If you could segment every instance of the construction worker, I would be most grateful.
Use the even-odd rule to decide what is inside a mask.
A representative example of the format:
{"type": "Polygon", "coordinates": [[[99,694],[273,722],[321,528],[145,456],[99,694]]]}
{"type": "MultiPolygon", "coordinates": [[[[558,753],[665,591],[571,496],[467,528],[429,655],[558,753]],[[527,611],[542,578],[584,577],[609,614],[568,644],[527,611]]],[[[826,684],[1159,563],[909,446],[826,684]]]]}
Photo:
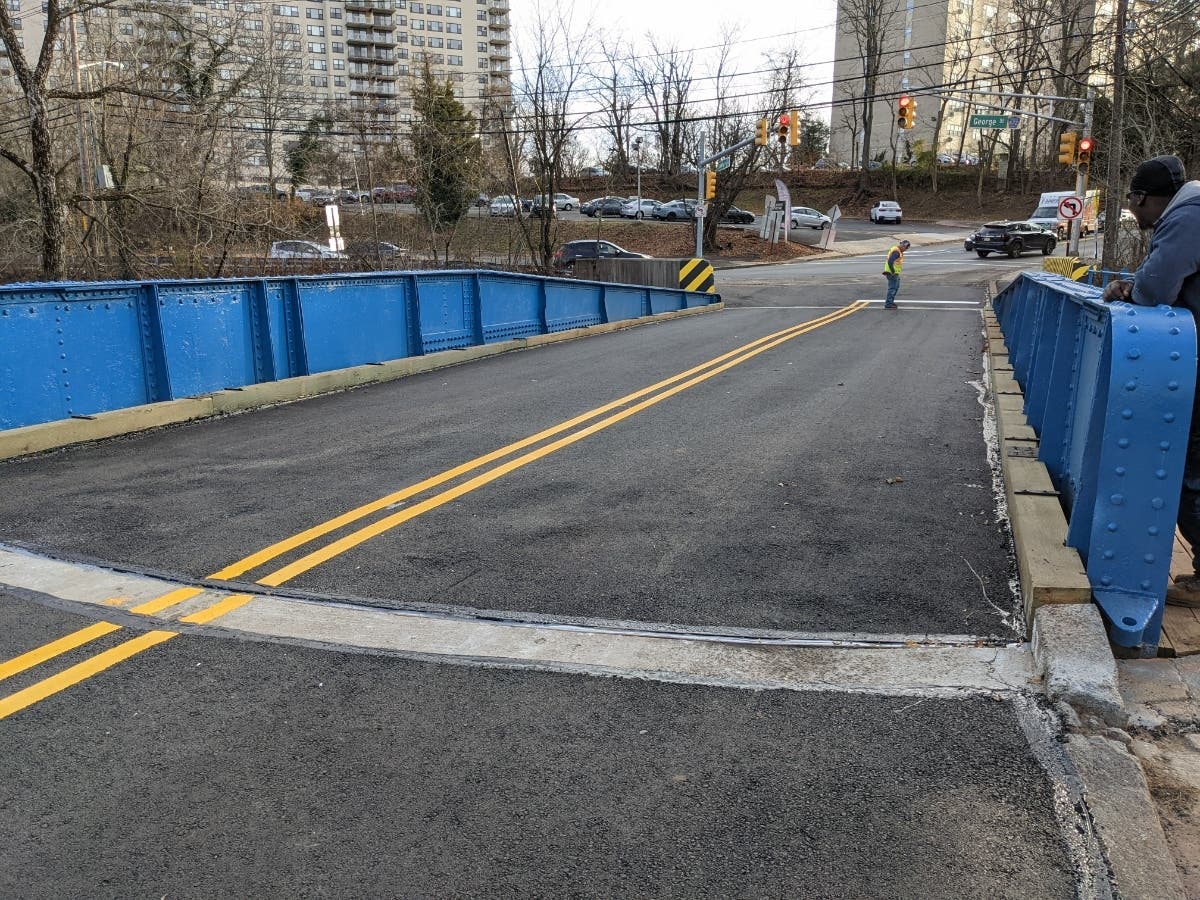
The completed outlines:
{"type": "Polygon", "coordinates": [[[903,253],[911,246],[909,240],[901,240],[889,250],[883,273],[887,280],[887,290],[884,309],[893,309],[897,308],[895,300],[900,284],[900,277],[903,261],[903,253]]]}

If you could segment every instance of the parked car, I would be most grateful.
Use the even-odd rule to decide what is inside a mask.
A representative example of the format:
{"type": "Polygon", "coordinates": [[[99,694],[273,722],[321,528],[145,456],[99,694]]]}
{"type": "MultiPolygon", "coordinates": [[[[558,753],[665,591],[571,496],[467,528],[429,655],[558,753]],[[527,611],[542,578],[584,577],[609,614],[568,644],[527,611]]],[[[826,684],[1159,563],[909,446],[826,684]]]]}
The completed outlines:
{"type": "Polygon", "coordinates": [[[791,208],[790,219],[791,228],[807,227],[817,230],[824,230],[832,224],[830,217],[813,208],[797,206],[791,208]]]}
{"type": "Polygon", "coordinates": [[[553,265],[556,270],[569,272],[573,270],[577,259],[613,258],[650,259],[648,255],[625,250],[617,245],[603,240],[575,240],[563,244],[556,252],[553,258],[553,265]]]}
{"type": "Polygon", "coordinates": [[[308,202],[315,206],[321,206],[336,203],[336,195],[329,191],[314,191],[310,196],[308,202]]]}
{"type": "Polygon", "coordinates": [[[348,259],[346,254],[332,249],[325,245],[310,241],[297,240],[273,242],[267,258],[280,260],[295,259],[348,259]]]}
{"type": "Polygon", "coordinates": [[[643,219],[649,216],[653,216],[653,212],[662,204],[659,201],[648,198],[642,198],[639,205],[637,198],[633,198],[624,204],[621,210],[621,215],[626,218],[637,219],[643,219]]]}
{"type": "Polygon", "coordinates": [[[552,217],[557,214],[557,207],[544,196],[534,198],[528,210],[529,214],[534,217],[540,217],[547,213],[552,217]]]}
{"type": "Polygon", "coordinates": [[[345,252],[346,256],[353,259],[379,259],[391,261],[404,256],[409,251],[390,242],[378,241],[362,241],[346,245],[345,252]]]}
{"type": "Polygon", "coordinates": [[[690,220],[695,219],[696,201],[689,199],[678,199],[659,205],[652,213],[653,218],[667,221],[690,220]]]}
{"type": "Polygon", "coordinates": [[[601,198],[593,207],[592,216],[607,217],[621,217],[624,206],[629,202],[629,198],[616,196],[601,198]]]}
{"type": "Polygon", "coordinates": [[[618,201],[622,204],[626,202],[626,198],[613,196],[601,196],[580,204],[579,209],[580,213],[593,218],[597,213],[598,208],[602,205],[614,201],[618,201]]]}
{"type": "Polygon", "coordinates": [[[896,201],[880,200],[874,203],[869,213],[869,218],[871,222],[878,224],[885,222],[902,223],[902,208],[896,201]]]}
{"type": "Polygon", "coordinates": [[[604,177],[608,174],[603,167],[594,166],[593,167],[589,167],[583,170],[582,175],[585,177],[604,177]]]}
{"type": "Polygon", "coordinates": [[[980,258],[985,258],[992,252],[1006,253],[1010,258],[1015,258],[1025,252],[1039,250],[1045,255],[1049,255],[1054,251],[1057,241],[1055,232],[1029,222],[1000,221],[985,224],[971,237],[972,247],[980,258]]]}
{"type": "Polygon", "coordinates": [[[512,217],[516,215],[518,201],[514,199],[511,195],[503,195],[495,197],[491,200],[488,207],[489,215],[494,216],[512,217]]]}
{"type": "Polygon", "coordinates": [[[746,210],[741,209],[735,206],[730,206],[720,218],[719,221],[726,224],[752,224],[756,218],[754,214],[746,210]]]}
{"type": "Polygon", "coordinates": [[[564,193],[556,193],[554,196],[554,205],[557,210],[564,210],[569,211],[580,207],[580,199],[564,193]]]}
{"type": "Polygon", "coordinates": [[[338,203],[344,205],[355,205],[368,202],[371,196],[369,192],[344,189],[337,191],[336,198],[338,203]]]}
{"type": "Polygon", "coordinates": [[[288,195],[286,190],[278,188],[273,189],[264,183],[237,188],[235,192],[239,199],[243,200],[266,199],[287,199],[288,195]]]}
{"type": "Polygon", "coordinates": [[[485,193],[479,193],[473,202],[473,207],[480,208],[487,207],[490,202],[490,197],[485,193]]]}

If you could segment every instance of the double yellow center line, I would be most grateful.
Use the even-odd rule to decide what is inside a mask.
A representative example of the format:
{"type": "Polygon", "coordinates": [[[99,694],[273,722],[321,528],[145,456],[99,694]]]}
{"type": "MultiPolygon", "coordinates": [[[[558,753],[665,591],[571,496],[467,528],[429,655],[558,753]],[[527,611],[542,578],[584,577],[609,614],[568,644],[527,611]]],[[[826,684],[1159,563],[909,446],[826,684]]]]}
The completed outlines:
{"type": "MultiPolygon", "coordinates": [[[[255,580],[260,585],[275,587],[387,531],[620,422],[683,391],[700,384],[783,343],[851,315],[867,306],[863,300],[821,317],[757,339],[695,367],[469,461],[321,523],[249,555],[211,574],[209,579],[232,580],[261,567],[283,555],[388,508],[523,451],[527,451],[406,508],[357,529],[255,580]]],[[[179,634],[173,631],[153,630],[142,634],[0,700],[0,720],[179,634]]],[[[119,625],[101,621],[0,664],[0,681],[120,629],[119,625]]],[[[250,594],[233,594],[178,621],[195,625],[210,622],[252,600],[250,594]]],[[[129,611],[151,616],[203,593],[201,588],[182,587],[134,607],[129,611]]]]}

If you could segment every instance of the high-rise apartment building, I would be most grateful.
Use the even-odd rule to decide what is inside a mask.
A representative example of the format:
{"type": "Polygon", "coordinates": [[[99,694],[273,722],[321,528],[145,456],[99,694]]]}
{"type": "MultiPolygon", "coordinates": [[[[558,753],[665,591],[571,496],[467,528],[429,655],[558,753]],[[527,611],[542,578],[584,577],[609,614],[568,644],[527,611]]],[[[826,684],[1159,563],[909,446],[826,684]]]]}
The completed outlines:
{"type": "MultiPolygon", "coordinates": [[[[269,96],[296,132],[306,119],[320,112],[357,116],[371,125],[363,133],[383,140],[402,133],[410,117],[412,80],[428,64],[436,77],[450,80],[459,99],[483,121],[490,102],[510,96],[509,0],[457,0],[435,3],[418,0],[292,0],[280,3],[255,0],[130,0],[90,10],[62,27],[61,78],[74,77],[74,48],[82,69],[105,65],[115,41],[127,47],[151,40],[184,40],[181,24],[232,49],[217,71],[220,78],[235,81],[246,67],[255,65],[257,74],[240,89],[248,98],[246,124],[253,127],[255,101],[269,96]]],[[[35,59],[45,37],[46,14],[42,0],[1,0],[13,14],[27,58],[35,59]]],[[[0,78],[12,72],[0,46],[0,78]]]]}
{"type": "MultiPolygon", "coordinates": [[[[835,56],[830,155],[839,162],[857,166],[862,160],[867,68],[876,72],[869,155],[904,160],[920,149],[950,154],[979,152],[980,130],[969,126],[971,113],[1038,112],[1036,101],[998,97],[996,92],[1081,96],[1093,67],[1093,35],[1102,32],[1111,13],[1107,0],[1066,0],[1061,4],[1032,6],[1008,0],[839,0],[835,56]],[[907,93],[918,102],[913,129],[897,129],[897,99],[907,93]],[[881,47],[877,65],[869,67],[866,61],[871,44],[881,47]],[[952,95],[934,93],[938,89],[951,89],[952,95]]],[[[1035,134],[1034,121],[1048,135],[1047,120],[1024,119],[1022,129],[1035,134]]]]}

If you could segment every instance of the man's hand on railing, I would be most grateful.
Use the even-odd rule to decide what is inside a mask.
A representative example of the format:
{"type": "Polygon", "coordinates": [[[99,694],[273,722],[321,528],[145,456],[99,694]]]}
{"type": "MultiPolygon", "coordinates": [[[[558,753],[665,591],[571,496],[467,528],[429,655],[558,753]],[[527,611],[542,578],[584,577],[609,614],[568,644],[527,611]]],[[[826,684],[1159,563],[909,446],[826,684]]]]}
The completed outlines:
{"type": "Polygon", "coordinates": [[[1124,301],[1128,301],[1132,298],[1133,281],[1129,280],[1113,280],[1104,288],[1102,296],[1103,301],[1108,302],[1116,300],[1124,301]]]}

